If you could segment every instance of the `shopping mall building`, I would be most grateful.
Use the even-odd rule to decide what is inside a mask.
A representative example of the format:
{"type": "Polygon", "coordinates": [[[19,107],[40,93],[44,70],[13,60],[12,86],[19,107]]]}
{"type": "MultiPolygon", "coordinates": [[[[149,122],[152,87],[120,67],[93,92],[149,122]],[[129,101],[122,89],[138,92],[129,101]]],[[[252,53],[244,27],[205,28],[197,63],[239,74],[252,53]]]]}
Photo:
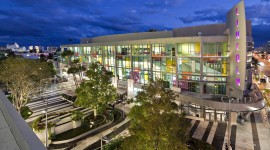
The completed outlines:
{"type": "Polygon", "coordinates": [[[264,107],[264,103],[261,95],[250,96],[253,88],[252,83],[251,60],[252,56],[253,44],[251,22],[246,20],[244,1],[241,1],[227,13],[226,23],[206,25],[182,28],[176,28],[171,31],[148,32],[112,35],[90,38],[82,38],[80,44],[64,45],[61,46],[62,51],[69,49],[75,52],[74,58],[80,58],[85,66],[92,62],[97,61],[101,62],[106,68],[114,73],[115,77],[112,83],[121,91],[126,90],[129,97],[133,97],[140,90],[142,85],[147,83],[150,79],[161,78],[169,83],[170,88],[180,93],[179,100],[183,109],[188,115],[200,117],[205,120],[222,121],[226,118],[226,111],[229,109],[228,98],[221,96],[234,97],[230,107],[233,112],[245,112],[257,110],[264,107]]]}

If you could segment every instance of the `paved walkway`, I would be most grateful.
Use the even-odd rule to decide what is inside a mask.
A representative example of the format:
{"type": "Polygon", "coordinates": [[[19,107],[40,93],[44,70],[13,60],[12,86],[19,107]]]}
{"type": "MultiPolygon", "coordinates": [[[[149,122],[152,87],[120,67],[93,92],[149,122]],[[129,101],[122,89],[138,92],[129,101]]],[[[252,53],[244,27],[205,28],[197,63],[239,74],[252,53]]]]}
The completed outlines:
{"type": "MultiPolygon", "coordinates": [[[[263,119],[260,111],[252,114],[251,117],[250,122],[245,122],[247,123],[243,125],[237,124],[239,125],[232,125],[231,128],[231,141],[232,149],[235,150],[269,150],[270,134],[270,130],[269,126],[265,123],[264,124],[263,119]]],[[[228,140],[227,129],[227,124],[225,123],[219,123],[215,122],[215,123],[211,122],[195,120],[190,120],[190,121],[192,125],[190,129],[190,137],[205,141],[210,144],[211,144],[218,150],[225,150],[225,142],[226,144],[228,140]]]]}
{"type": "MultiPolygon", "coordinates": [[[[48,113],[66,110],[74,108],[72,104],[67,101],[63,99],[61,95],[64,91],[62,90],[56,89],[58,90],[51,91],[47,91],[42,94],[42,96],[48,99],[48,113]]],[[[31,102],[26,105],[33,111],[33,114],[25,121],[28,123],[30,123],[40,116],[44,114],[43,113],[42,111],[44,111],[46,107],[46,99],[44,102],[44,99],[37,97],[34,98],[33,97],[31,102]]]]}

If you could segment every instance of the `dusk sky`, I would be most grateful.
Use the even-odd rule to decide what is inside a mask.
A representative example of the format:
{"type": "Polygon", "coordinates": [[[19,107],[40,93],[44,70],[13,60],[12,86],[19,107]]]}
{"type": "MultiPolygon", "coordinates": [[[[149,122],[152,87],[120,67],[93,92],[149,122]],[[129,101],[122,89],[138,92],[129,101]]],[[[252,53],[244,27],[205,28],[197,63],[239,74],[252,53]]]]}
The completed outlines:
{"type": "MultiPolygon", "coordinates": [[[[147,31],[152,28],[159,30],[168,30],[175,28],[198,25],[225,22],[227,11],[241,0],[1,0],[0,11],[0,45],[12,44],[16,41],[20,46],[41,45],[45,46],[52,45],[58,46],[64,44],[79,43],[80,38],[114,34],[141,32],[147,31]]],[[[259,46],[270,39],[270,0],[246,0],[246,18],[252,20],[253,30],[253,37],[255,41],[255,46],[259,46]]]]}

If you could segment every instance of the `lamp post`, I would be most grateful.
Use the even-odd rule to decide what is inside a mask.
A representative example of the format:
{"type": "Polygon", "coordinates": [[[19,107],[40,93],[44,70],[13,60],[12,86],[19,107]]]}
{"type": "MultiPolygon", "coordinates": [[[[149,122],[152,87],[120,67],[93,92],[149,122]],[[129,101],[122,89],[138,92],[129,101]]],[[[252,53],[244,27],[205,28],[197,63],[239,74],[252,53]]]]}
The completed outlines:
{"type": "Polygon", "coordinates": [[[48,103],[48,99],[46,98],[45,97],[46,103],[46,107],[44,111],[41,112],[45,113],[45,147],[47,148],[48,134],[47,135],[48,129],[48,125],[47,112],[48,111],[47,107],[48,103]]]}
{"type": "Polygon", "coordinates": [[[101,135],[101,150],[103,150],[103,135],[101,135]]]}
{"type": "MultiPolygon", "coordinates": [[[[228,150],[231,150],[231,143],[230,139],[231,129],[231,109],[230,111],[231,107],[231,101],[235,99],[231,98],[231,96],[230,92],[233,91],[230,87],[229,89],[229,100],[228,98],[229,103],[228,116],[228,135],[227,133],[228,137],[228,150]]],[[[223,102],[223,97],[221,97],[221,101],[223,102]]]]}

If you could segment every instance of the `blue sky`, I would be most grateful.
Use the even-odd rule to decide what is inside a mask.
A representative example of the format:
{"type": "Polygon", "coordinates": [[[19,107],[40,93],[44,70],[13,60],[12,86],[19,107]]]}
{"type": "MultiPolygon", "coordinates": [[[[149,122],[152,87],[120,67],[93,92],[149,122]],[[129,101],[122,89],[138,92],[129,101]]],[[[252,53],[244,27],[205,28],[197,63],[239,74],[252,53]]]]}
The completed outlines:
{"type": "MultiPolygon", "coordinates": [[[[62,44],[79,43],[79,39],[85,37],[91,37],[114,34],[140,32],[147,31],[152,28],[159,30],[168,30],[175,28],[198,25],[225,22],[226,12],[241,0],[1,0],[0,11],[0,45],[17,42],[20,46],[27,45],[53,45],[58,46],[62,44]]],[[[246,17],[252,21],[253,29],[253,35],[256,47],[270,40],[270,0],[246,0],[246,17]]]]}

